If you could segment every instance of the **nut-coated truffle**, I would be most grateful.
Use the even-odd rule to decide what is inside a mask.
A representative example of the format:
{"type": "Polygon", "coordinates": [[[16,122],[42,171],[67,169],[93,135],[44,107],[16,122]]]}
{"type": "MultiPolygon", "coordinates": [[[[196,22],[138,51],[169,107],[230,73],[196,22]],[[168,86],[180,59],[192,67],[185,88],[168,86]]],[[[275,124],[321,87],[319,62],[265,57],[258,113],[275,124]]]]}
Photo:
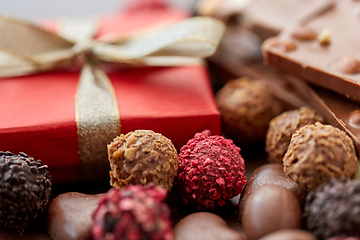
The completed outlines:
{"type": "Polygon", "coordinates": [[[242,78],[230,81],[221,89],[217,92],[216,99],[221,116],[223,132],[229,138],[233,139],[236,144],[243,145],[249,145],[255,143],[264,141],[271,119],[280,114],[283,110],[283,103],[279,100],[275,98],[268,92],[260,81],[252,80],[248,78],[242,78]]]}
{"type": "Polygon", "coordinates": [[[308,194],[305,209],[305,213],[307,229],[315,234],[320,239],[325,239],[337,236],[353,236],[360,237],[360,180],[338,179],[332,179],[331,181],[315,189],[308,194]]]}
{"type": "Polygon", "coordinates": [[[282,164],[282,161],[290,143],[291,137],[295,132],[305,125],[314,124],[317,122],[323,123],[324,121],[323,117],[319,115],[316,111],[308,107],[301,107],[301,108],[285,112],[272,119],[267,133],[266,140],[266,151],[268,155],[268,162],[278,163],[282,164]]]}
{"type": "Polygon", "coordinates": [[[21,232],[30,225],[30,222],[43,212],[45,207],[48,203],[51,190],[51,178],[48,172],[47,165],[43,165],[41,161],[33,158],[24,153],[20,153],[16,155],[10,152],[0,152],[0,221],[5,227],[18,229],[21,232]]]}
{"type": "Polygon", "coordinates": [[[132,185],[126,186],[123,190],[111,189],[100,198],[98,206],[92,215],[93,221],[93,226],[92,231],[94,240],[105,240],[126,239],[139,240],[143,239],[156,240],[169,240],[173,239],[173,234],[170,219],[170,211],[167,205],[163,202],[167,195],[166,190],[161,187],[157,186],[152,182],[144,186],[140,185],[132,185]]]}
{"type": "Polygon", "coordinates": [[[212,136],[210,131],[206,130],[202,132],[195,134],[194,138],[190,139],[181,149],[179,155],[179,165],[178,178],[182,191],[183,199],[186,204],[190,201],[197,204],[199,209],[207,208],[214,209],[217,204],[221,206],[225,205],[226,201],[241,193],[244,185],[246,182],[244,161],[240,153],[240,148],[233,144],[233,141],[216,135],[212,136]]]}
{"type": "Polygon", "coordinates": [[[311,190],[326,182],[330,181],[333,178],[347,178],[354,179],[358,171],[357,162],[357,158],[352,141],[344,132],[330,125],[323,125],[319,122],[313,125],[307,125],[299,129],[292,137],[288,150],[283,158],[284,170],[288,176],[305,188],[311,190]]]}
{"type": "Polygon", "coordinates": [[[137,131],[127,133],[126,135],[122,134],[114,139],[112,143],[108,145],[108,155],[111,169],[110,174],[111,179],[110,183],[114,188],[121,189],[130,184],[134,185],[139,184],[144,185],[149,182],[153,182],[158,185],[170,191],[173,185],[173,182],[176,176],[179,162],[176,149],[170,140],[159,133],[156,133],[150,130],[135,130],[137,131]]]}

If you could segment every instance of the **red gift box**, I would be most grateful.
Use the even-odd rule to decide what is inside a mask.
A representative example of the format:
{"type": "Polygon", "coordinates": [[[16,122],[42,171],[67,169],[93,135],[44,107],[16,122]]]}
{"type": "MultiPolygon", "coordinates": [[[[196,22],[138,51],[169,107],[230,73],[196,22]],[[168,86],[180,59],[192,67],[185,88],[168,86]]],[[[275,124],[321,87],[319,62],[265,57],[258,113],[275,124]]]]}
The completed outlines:
{"type": "MultiPolygon", "coordinates": [[[[77,128],[75,120],[75,97],[80,75],[79,71],[55,71],[22,77],[0,79],[0,110],[1,114],[0,123],[0,151],[24,152],[48,165],[54,182],[70,182],[82,180],[82,164],[79,154],[77,128]]],[[[221,134],[219,111],[216,106],[206,67],[202,65],[182,67],[157,67],[125,68],[108,74],[115,91],[120,114],[121,132],[125,133],[138,129],[148,129],[158,132],[171,139],[177,149],[183,145],[197,132],[208,129],[214,134],[221,134]]],[[[101,18],[97,37],[102,37],[112,33],[126,34],[132,31],[162,23],[176,22],[187,17],[187,13],[179,10],[169,9],[153,9],[155,10],[134,11],[121,15],[101,18]]],[[[47,28],[55,28],[53,24],[44,23],[47,28]]]]}

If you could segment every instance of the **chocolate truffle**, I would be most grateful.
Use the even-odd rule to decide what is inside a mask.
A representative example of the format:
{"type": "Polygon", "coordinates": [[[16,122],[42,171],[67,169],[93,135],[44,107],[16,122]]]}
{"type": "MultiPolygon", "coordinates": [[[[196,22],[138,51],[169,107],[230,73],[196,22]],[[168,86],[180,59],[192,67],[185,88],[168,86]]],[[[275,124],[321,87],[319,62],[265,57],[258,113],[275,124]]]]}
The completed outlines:
{"type": "Polygon", "coordinates": [[[260,240],[317,240],[315,236],[308,232],[303,230],[297,229],[284,229],[286,230],[282,230],[271,233],[259,239],[260,240]]]}
{"type": "Polygon", "coordinates": [[[207,208],[214,209],[216,204],[221,206],[225,205],[226,201],[241,193],[246,182],[244,161],[240,153],[240,148],[233,144],[233,141],[216,135],[212,136],[210,130],[206,130],[202,132],[195,134],[194,138],[190,139],[181,149],[179,155],[179,169],[177,178],[182,189],[183,200],[186,204],[190,201],[196,203],[199,209],[207,208]]]}
{"type": "Polygon", "coordinates": [[[344,177],[354,179],[358,171],[357,164],[357,159],[354,147],[351,139],[346,134],[346,133],[330,125],[323,125],[319,122],[314,125],[307,125],[299,129],[292,137],[288,150],[285,155],[283,160],[284,166],[284,170],[288,176],[305,188],[311,190],[333,178],[339,178],[344,177]]]}
{"type": "Polygon", "coordinates": [[[50,202],[47,217],[47,231],[51,237],[52,240],[68,240],[91,239],[92,234],[91,231],[93,222],[91,217],[93,212],[97,208],[99,200],[102,194],[92,195],[74,192],[70,192],[59,195],[50,202]]]}
{"type": "Polygon", "coordinates": [[[176,149],[170,140],[162,135],[149,130],[135,130],[137,131],[127,133],[126,135],[122,134],[114,139],[112,143],[108,145],[108,155],[111,169],[110,174],[111,179],[110,183],[114,188],[121,189],[130,184],[134,185],[139,184],[144,185],[149,182],[153,182],[158,185],[170,191],[177,173],[178,165],[178,158],[176,149]]]}
{"type": "Polygon", "coordinates": [[[173,239],[173,234],[170,219],[170,211],[167,205],[163,202],[167,195],[166,190],[161,187],[157,186],[152,182],[144,186],[140,185],[132,185],[126,186],[123,190],[111,189],[101,197],[99,204],[92,216],[93,220],[93,226],[92,231],[94,240],[123,239],[127,239],[138,240],[142,239],[157,240],[168,240],[173,239]]]}
{"type": "Polygon", "coordinates": [[[294,194],[282,187],[275,185],[265,185],[255,190],[250,196],[245,203],[242,218],[243,228],[249,240],[255,240],[273,232],[283,229],[301,228],[302,217],[302,213],[300,205],[294,194]]]}
{"type": "Polygon", "coordinates": [[[252,80],[246,77],[230,81],[221,89],[217,92],[216,97],[217,104],[221,114],[222,126],[224,134],[229,138],[233,139],[236,144],[243,145],[247,145],[264,141],[271,119],[280,114],[283,110],[283,105],[281,101],[275,98],[268,92],[260,81],[252,80]]]}
{"type": "Polygon", "coordinates": [[[10,152],[4,152],[0,151],[0,221],[6,228],[16,228],[21,232],[30,225],[30,222],[43,212],[49,200],[51,188],[51,178],[48,172],[47,165],[43,165],[40,160],[36,160],[24,153],[20,153],[16,155],[10,152]]]}
{"type": "Polygon", "coordinates": [[[229,228],[226,222],[222,218],[215,214],[207,212],[197,212],[189,215],[184,218],[175,226],[174,231],[174,240],[237,240],[245,240],[244,236],[235,230],[229,228]]]}
{"type": "Polygon", "coordinates": [[[331,181],[315,189],[308,194],[305,209],[305,213],[307,229],[315,234],[320,239],[325,239],[337,236],[355,236],[360,237],[360,180],[336,179],[332,179],[331,181]]]}
{"type": "Polygon", "coordinates": [[[266,164],[261,166],[255,170],[247,181],[243,192],[241,196],[239,204],[238,218],[241,222],[241,218],[243,211],[245,203],[248,198],[254,191],[260,187],[265,185],[272,184],[280,186],[285,188],[293,193],[299,201],[301,205],[305,205],[306,194],[307,196],[308,191],[302,187],[285,174],[284,170],[282,165],[273,163],[269,163],[271,164],[266,164]]]}
{"type": "Polygon", "coordinates": [[[309,124],[313,124],[317,122],[324,122],[323,117],[317,114],[315,110],[311,109],[308,107],[302,107],[295,110],[285,112],[272,119],[267,133],[266,140],[266,151],[268,154],[268,161],[271,162],[283,164],[282,160],[289,146],[292,134],[294,133],[302,127],[309,124]]]}

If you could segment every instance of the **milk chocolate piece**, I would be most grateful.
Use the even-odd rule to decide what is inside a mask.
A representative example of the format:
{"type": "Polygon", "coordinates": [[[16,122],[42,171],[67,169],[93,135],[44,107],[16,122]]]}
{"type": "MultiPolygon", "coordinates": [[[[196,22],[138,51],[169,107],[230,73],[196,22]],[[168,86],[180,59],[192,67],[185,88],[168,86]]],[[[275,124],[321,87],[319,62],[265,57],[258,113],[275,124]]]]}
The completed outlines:
{"type": "Polygon", "coordinates": [[[280,186],[274,185],[264,185],[253,192],[249,197],[245,203],[242,220],[244,230],[249,240],[255,240],[278,230],[292,228],[301,228],[302,214],[299,202],[293,193],[280,186]]]}
{"type": "Polygon", "coordinates": [[[137,130],[126,134],[122,134],[114,139],[108,146],[108,156],[111,168],[110,175],[111,180],[110,183],[115,189],[122,189],[129,184],[134,185],[138,184],[145,185],[150,182],[152,182],[170,191],[173,185],[173,182],[176,176],[179,162],[176,150],[170,139],[167,138],[161,134],[150,130],[137,130]]]}
{"type": "Polygon", "coordinates": [[[278,115],[283,111],[284,107],[283,103],[269,93],[263,83],[261,82],[244,77],[242,78],[230,81],[221,89],[217,92],[216,97],[217,104],[220,112],[222,123],[222,128],[226,136],[234,140],[235,143],[243,146],[265,141],[266,135],[271,119],[278,115]]]}
{"type": "Polygon", "coordinates": [[[259,239],[260,240],[316,240],[316,237],[309,232],[303,230],[297,229],[288,229],[284,230],[281,230],[267,235],[259,239]]]}
{"type": "Polygon", "coordinates": [[[281,69],[288,71],[314,84],[334,91],[360,103],[360,61],[359,40],[360,18],[354,10],[360,7],[360,2],[351,0],[339,0],[334,2],[335,6],[315,16],[310,20],[298,24],[308,27],[318,34],[318,40],[306,41],[292,37],[288,30],[284,29],[280,35],[275,38],[271,38],[265,41],[262,46],[264,57],[264,61],[268,64],[274,65],[281,69]],[[295,51],[285,51],[273,44],[276,39],[279,41],[292,41],[296,47],[295,51]]]}
{"type": "Polygon", "coordinates": [[[308,107],[301,107],[301,108],[285,112],[279,115],[271,120],[266,139],[266,151],[268,154],[268,161],[276,163],[283,164],[283,158],[287,150],[290,143],[291,137],[294,133],[302,127],[309,124],[313,124],[317,122],[323,123],[324,121],[323,117],[317,114],[316,110],[312,109],[308,107]]]}
{"type": "Polygon", "coordinates": [[[53,240],[87,240],[92,239],[91,231],[92,225],[92,220],[91,216],[97,207],[99,198],[103,194],[90,195],[74,192],[69,192],[60,195],[50,202],[47,219],[47,230],[52,239],[53,240]]]}
{"type": "Polygon", "coordinates": [[[174,240],[237,240],[245,240],[244,236],[238,232],[228,227],[227,223],[223,219],[217,215],[212,213],[206,212],[199,212],[191,214],[184,218],[175,226],[174,231],[174,240]]]}
{"type": "Polygon", "coordinates": [[[255,170],[252,174],[248,180],[240,199],[239,206],[238,217],[240,221],[241,219],[244,208],[245,203],[251,194],[257,189],[262,186],[271,184],[283,187],[290,191],[294,194],[301,204],[305,204],[305,199],[308,192],[306,189],[301,187],[284,173],[283,166],[279,164],[273,163],[263,165],[255,170]]]}
{"type": "Polygon", "coordinates": [[[306,189],[311,190],[329,181],[333,178],[343,178],[352,179],[356,176],[358,171],[357,164],[357,159],[353,143],[346,133],[330,125],[323,125],[318,122],[317,123],[305,126],[301,128],[295,133],[292,136],[289,147],[283,159],[284,170],[287,175],[306,189]]]}

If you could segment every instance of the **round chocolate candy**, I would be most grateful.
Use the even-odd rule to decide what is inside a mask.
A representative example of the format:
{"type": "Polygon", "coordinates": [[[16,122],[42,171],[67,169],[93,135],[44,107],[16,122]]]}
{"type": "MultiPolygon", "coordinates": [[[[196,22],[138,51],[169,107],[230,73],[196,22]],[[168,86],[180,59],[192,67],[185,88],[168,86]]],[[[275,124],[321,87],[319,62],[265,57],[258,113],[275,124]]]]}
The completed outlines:
{"type": "Polygon", "coordinates": [[[247,145],[264,141],[271,119],[281,113],[284,107],[282,102],[271,95],[266,89],[260,81],[252,80],[246,77],[239,79],[230,81],[221,89],[217,93],[216,97],[218,106],[221,114],[222,126],[225,135],[234,140],[235,143],[241,145],[247,145]]]}
{"type": "Polygon", "coordinates": [[[266,164],[261,166],[254,171],[248,180],[246,184],[240,199],[239,206],[238,217],[240,221],[245,203],[249,197],[254,191],[260,187],[268,184],[272,184],[280,186],[285,188],[293,193],[299,201],[301,205],[305,204],[306,196],[308,192],[305,188],[302,187],[285,174],[282,165],[274,163],[269,163],[271,164],[266,164]]]}
{"type": "Polygon", "coordinates": [[[264,185],[254,191],[249,197],[245,203],[242,218],[243,228],[249,240],[256,240],[270,233],[283,229],[301,228],[302,216],[301,208],[299,202],[293,193],[280,186],[274,185],[264,185]]]}
{"type": "Polygon", "coordinates": [[[62,240],[67,239],[71,240],[80,239],[91,239],[92,218],[90,217],[98,205],[99,200],[102,194],[92,195],[74,192],[69,192],[60,195],[55,198],[50,202],[47,217],[47,231],[53,240],[62,240]]]}
{"type": "Polygon", "coordinates": [[[285,229],[287,230],[282,230],[271,233],[259,239],[260,240],[317,240],[315,236],[308,232],[303,230],[297,229],[285,229]]]}
{"type": "Polygon", "coordinates": [[[328,183],[323,185],[310,192],[307,197],[304,214],[306,218],[307,229],[315,234],[320,239],[325,239],[337,236],[353,236],[360,237],[360,180],[333,179],[328,183]]]}
{"type": "Polygon", "coordinates": [[[177,174],[178,164],[179,163],[176,149],[170,140],[162,135],[149,130],[135,130],[137,131],[127,133],[126,135],[122,134],[114,139],[112,143],[108,145],[108,153],[111,169],[110,174],[111,180],[110,182],[113,187],[117,189],[122,189],[128,185],[134,185],[138,184],[145,185],[150,182],[152,182],[170,191],[173,185],[173,182],[177,174]]]}
{"type": "Polygon", "coordinates": [[[356,152],[352,141],[346,134],[346,133],[330,125],[323,125],[318,122],[313,125],[307,125],[299,129],[296,133],[292,135],[291,141],[288,149],[283,159],[284,169],[287,175],[304,187],[309,190],[314,189],[324,183],[328,182],[333,178],[355,178],[358,171],[356,152]]]}
{"type": "Polygon", "coordinates": [[[174,240],[230,240],[245,240],[244,236],[238,232],[228,227],[227,223],[223,219],[217,215],[212,213],[206,212],[199,212],[188,215],[184,218],[175,226],[174,231],[174,240]]]}
{"type": "Polygon", "coordinates": [[[268,161],[283,164],[283,158],[287,150],[291,140],[292,135],[298,130],[302,127],[309,124],[313,124],[317,122],[324,122],[323,117],[317,114],[315,110],[308,107],[301,107],[301,108],[285,112],[272,119],[267,133],[266,140],[266,151],[268,154],[268,161]]]}
{"type": "Polygon", "coordinates": [[[241,193],[246,182],[244,160],[240,154],[240,148],[233,144],[232,140],[223,138],[222,136],[215,135],[211,136],[209,129],[202,132],[195,134],[194,138],[190,139],[187,144],[182,147],[179,154],[179,169],[177,177],[180,186],[182,190],[183,199],[185,203],[192,202],[197,204],[199,209],[207,208],[214,209],[216,205],[223,206],[227,201],[241,193]]]}

